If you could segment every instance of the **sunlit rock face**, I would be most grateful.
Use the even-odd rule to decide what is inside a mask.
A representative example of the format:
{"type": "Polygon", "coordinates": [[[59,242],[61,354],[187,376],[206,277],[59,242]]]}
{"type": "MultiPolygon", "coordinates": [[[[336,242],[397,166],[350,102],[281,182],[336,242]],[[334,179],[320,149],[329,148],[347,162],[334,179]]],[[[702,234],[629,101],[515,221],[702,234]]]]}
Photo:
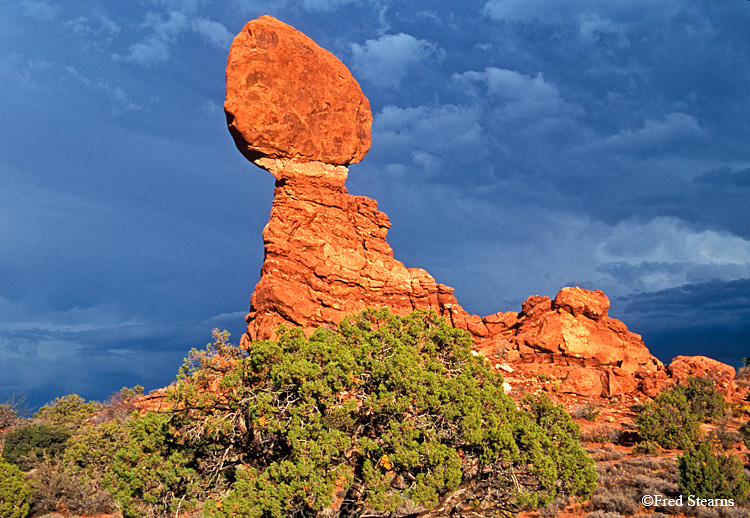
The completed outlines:
{"type": "MultiPolygon", "coordinates": [[[[457,303],[451,288],[436,283],[433,277],[424,270],[406,267],[395,258],[385,238],[390,225],[387,215],[377,210],[377,203],[372,199],[348,194],[344,185],[347,168],[319,163],[299,164],[281,161],[276,164],[265,164],[278,176],[270,219],[264,230],[265,257],[261,272],[261,278],[252,296],[248,324],[248,338],[266,338],[274,336],[274,331],[281,323],[302,326],[308,333],[318,327],[335,325],[345,316],[369,307],[387,307],[400,314],[406,314],[415,309],[433,309],[464,329],[471,319],[457,303]]],[[[472,318],[481,324],[480,317],[472,318]]]]}
{"type": "Polygon", "coordinates": [[[372,118],[370,106],[359,85],[342,62],[299,31],[269,16],[263,16],[248,23],[235,38],[230,49],[226,71],[227,91],[224,107],[230,131],[239,150],[252,162],[260,158],[289,159],[299,162],[320,162],[333,165],[347,165],[361,160],[369,149],[372,118]]]}

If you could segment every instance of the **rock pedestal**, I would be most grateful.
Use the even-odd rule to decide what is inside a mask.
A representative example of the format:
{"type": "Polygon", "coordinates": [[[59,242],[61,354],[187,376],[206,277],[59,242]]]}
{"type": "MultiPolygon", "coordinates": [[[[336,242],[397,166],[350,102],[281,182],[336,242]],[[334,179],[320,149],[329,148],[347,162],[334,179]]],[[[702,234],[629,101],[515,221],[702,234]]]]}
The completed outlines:
{"type": "Polygon", "coordinates": [[[388,216],[377,210],[377,203],[372,199],[348,194],[344,185],[348,169],[317,162],[302,164],[286,160],[267,160],[262,163],[277,178],[274,201],[269,222],[264,230],[265,257],[261,272],[261,278],[252,296],[247,338],[271,338],[279,324],[302,326],[308,334],[318,327],[336,325],[345,316],[369,307],[387,307],[399,314],[406,314],[415,309],[433,309],[459,327],[468,328],[471,322],[481,328],[481,318],[468,316],[457,302],[450,287],[436,283],[431,275],[422,269],[408,268],[394,258],[385,237],[390,226],[388,216]]]}

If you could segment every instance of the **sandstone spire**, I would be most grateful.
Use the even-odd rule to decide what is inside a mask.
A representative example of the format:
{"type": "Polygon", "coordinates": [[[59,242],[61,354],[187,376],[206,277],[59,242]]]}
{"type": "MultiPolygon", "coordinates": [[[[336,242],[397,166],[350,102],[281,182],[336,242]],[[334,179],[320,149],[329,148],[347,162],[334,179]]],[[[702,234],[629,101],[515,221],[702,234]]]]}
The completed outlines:
{"type": "Polygon", "coordinates": [[[240,151],[255,164],[270,171],[277,179],[271,218],[264,231],[265,257],[259,282],[252,296],[246,338],[271,338],[279,324],[300,325],[309,332],[320,326],[336,324],[345,316],[368,307],[388,307],[402,315],[418,308],[435,310],[457,326],[482,334],[487,334],[479,316],[469,316],[457,303],[451,288],[439,284],[424,270],[406,267],[395,259],[385,237],[391,222],[372,199],[349,195],[344,185],[349,170],[344,166],[361,160],[370,147],[371,113],[369,103],[347,68],[336,57],[293,28],[267,15],[248,23],[233,42],[228,59],[225,110],[230,131],[240,151]]]}

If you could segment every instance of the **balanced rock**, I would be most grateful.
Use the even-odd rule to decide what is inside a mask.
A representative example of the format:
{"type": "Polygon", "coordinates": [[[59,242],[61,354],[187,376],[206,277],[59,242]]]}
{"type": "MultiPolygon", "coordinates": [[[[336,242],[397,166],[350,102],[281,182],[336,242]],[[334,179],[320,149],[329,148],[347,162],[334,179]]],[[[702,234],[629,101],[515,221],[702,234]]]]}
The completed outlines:
{"type": "Polygon", "coordinates": [[[227,89],[224,107],[230,132],[238,148],[246,158],[254,162],[261,158],[288,159],[300,162],[320,162],[333,165],[345,165],[360,161],[369,149],[372,118],[369,102],[345,65],[337,58],[300,32],[270,16],[263,16],[248,23],[235,38],[230,49],[226,71],[227,89]]]}
{"type": "Polygon", "coordinates": [[[609,301],[602,292],[566,287],[554,298],[534,296],[523,303],[521,313],[507,312],[482,317],[468,314],[458,303],[450,287],[437,283],[427,271],[407,267],[395,259],[385,238],[391,223],[373,199],[350,195],[345,187],[349,164],[361,160],[369,148],[372,117],[367,99],[345,66],[331,54],[294,29],[266,15],[247,24],[232,44],[227,67],[227,95],[225,107],[229,129],[240,151],[255,164],[270,171],[277,179],[270,219],[263,232],[265,256],[260,279],[252,295],[244,340],[273,338],[280,324],[302,327],[309,336],[316,328],[337,325],[343,317],[370,307],[386,307],[401,315],[417,309],[434,310],[452,325],[471,333],[478,351],[488,356],[502,350],[504,361],[529,365],[552,364],[559,379],[565,379],[562,390],[589,396],[612,396],[644,388],[652,392],[666,383],[663,365],[645,348],[640,336],[629,331],[621,321],[608,317],[609,301]]]}

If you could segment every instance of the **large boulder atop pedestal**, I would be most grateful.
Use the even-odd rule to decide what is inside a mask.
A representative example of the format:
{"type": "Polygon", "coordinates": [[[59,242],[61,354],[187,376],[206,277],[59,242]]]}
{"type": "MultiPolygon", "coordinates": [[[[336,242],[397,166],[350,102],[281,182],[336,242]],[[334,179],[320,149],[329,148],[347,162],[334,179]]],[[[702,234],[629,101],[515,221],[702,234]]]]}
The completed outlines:
{"type": "Polygon", "coordinates": [[[237,146],[246,158],[254,162],[261,158],[293,160],[297,162],[320,162],[332,165],[347,165],[361,160],[369,149],[372,118],[370,106],[359,85],[342,62],[302,33],[270,16],[263,16],[248,23],[235,38],[230,49],[226,71],[227,89],[224,107],[230,132],[237,146]]]}

